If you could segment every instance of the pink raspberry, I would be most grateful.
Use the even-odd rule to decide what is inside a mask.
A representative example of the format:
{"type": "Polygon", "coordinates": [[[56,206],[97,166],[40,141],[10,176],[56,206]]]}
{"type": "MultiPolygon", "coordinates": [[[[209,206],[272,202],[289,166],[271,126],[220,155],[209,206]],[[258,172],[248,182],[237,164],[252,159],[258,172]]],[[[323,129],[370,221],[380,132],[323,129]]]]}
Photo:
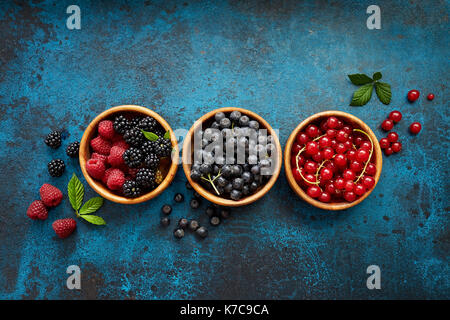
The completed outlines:
{"type": "Polygon", "coordinates": [[[41,199],[44,204],[48,207],[54,207],[60,204],[63,197],[62,193],[59,189],[52,185],[48,184],[43,184],[39,190],[41,199]]]}
{"type": "Polygon", "coordinates": [[[107,184],[107,180],[109,177],[109,176],[111,173],[115,168],[108,168],[105,172],[103,178],[102,177],[102,181],[105,185],[107,184]]]}
{"type": "Polygon", "coordinates": [[[98,159],[104,162],[108,161],[107,160],[107,156],[94,152],[93,154],[92,152],[91,159],[98,159]]]}
{"type": "Polygon", "coordinates": [[[124,163],[123,157],[122,156],[125,151],[126,150],[118,146],[113,146],[111,149],[110,154],[108,157],[108,162],[111,166],[115,167],[119,167],[123,165],[124,163]]]}
{"type": "Polygon", "coordinates": [[[111,147],[111,143],[100,136],[97,136],[97,137],[91,140],[90,143],[91,146],[94,151],[103,155],[109,155],[111,147]]]}
{"type": "Polygon", "coordinates": [[[98,125],[98,131],[99,135],[106,139],[110,140],[114,137],[115,133],[113,126],[113,122],[109,120],[102,120],[98,125]]]}
{"type": "Polygon", "coordinates": [[[45,205],[44,205],[43,201],[39,200],[36,200],[32,202],[27,210],[27,213],[26,213],[28,217],[34,220],[38,219],[43,220],[47,219],[48,215],[48,211],[45,205]]]}
{"type": "Polygon", "coordinates": [[[91,177],[95,179],[100,180],[102,179],[105,173],[105,166],[104,162],[99,159],[89,159],[86,163],[86,169],[88,173],[91,177]]]}
{"type": "Polygon", "coordinates": [[[123,172],[119,169],[113,169],[109,174],[109,176],[107,180],[107,187],[111,190],[118,190],[122,189],[122,187],[125,181],[125,176],[123,172]]]}
{"type": "Polygon", "coordinates": [[[121,139],[116,141],[114,141],[112,146],[115,147],[119,147],[125,150],[129,149],[129,145],[124,141],[126,140],[121,139]]]}

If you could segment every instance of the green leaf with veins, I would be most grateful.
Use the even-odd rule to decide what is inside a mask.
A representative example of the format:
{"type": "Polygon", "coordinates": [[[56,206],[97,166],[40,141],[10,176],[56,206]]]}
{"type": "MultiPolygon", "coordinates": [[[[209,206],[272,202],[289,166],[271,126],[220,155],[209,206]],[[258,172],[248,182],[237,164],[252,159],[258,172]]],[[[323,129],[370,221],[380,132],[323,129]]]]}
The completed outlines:
{"type": "Polygon", "coordinates": [[[391,88],[389,84],[381,82],[376,82],[375,85],[375,90],[377,95],[379,99],[383,104],[387,105],[390,103],[392,94],[391,93],[391,88]]]}
{"type": "Polygon", "coordinates": [[[352,75],[348,75],[348,77],[353,84],[358,85],[362,85],[367,84],[373,82],[373,79],[364,74],[350,74],[352,75]]]}
{"type": "Polygon", "coordinates": [[[103,204],[103,198],[99,197],[95,197],[90,199],[86,202],[84,204],[81,208],[79,212],[80,216],[81,215],[92,213],[98,210],[103,204]]]}
{"type": "Polygon", "coordinates": [[[373,84],[372,83],[361,86],[358,90],[354,92],[352,100],[350,104],[352,106],[362,106],[366,104],[371,98],[373,88],[373,84]]]}
{"type": "Polygon", "coordinates": [[[84,193],[84,187],[80,180],[78,178],[74,173],[71,179],[68,184],[68,192],[69,200],[74,210],[77,211],[81,206],[83,201],[84,193]]]}

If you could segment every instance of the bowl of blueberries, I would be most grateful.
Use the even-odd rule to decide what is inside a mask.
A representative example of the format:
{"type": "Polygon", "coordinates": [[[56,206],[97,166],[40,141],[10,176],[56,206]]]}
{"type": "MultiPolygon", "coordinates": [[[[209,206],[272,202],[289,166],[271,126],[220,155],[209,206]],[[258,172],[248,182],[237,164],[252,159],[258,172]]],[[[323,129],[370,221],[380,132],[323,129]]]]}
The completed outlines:
{"type": "Polygon", "coordinates": [[[261,198],[271,189],[278,177],[281,170],[282,160],[282,151],[276,132],[263,118],[251,111],[241,108],[227,107],[214,110],[206,114],[196,121],[189,131],[184,141],[182,157],[183,163],[183,169],[190,184],[204,198],[218,205],[232,207],[247,205],[261,198]]]}

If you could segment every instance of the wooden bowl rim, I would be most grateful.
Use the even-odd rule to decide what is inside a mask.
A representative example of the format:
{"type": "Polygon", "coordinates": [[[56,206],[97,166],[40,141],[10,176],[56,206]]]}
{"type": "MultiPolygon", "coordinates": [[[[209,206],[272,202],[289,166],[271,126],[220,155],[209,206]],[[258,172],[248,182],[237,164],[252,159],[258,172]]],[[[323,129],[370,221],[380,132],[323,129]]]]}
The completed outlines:
{"type": "Polygon", "coordinates": [[[273,187],[281,171],[282,161],[282,151],[278,136],[269,123],[260,116],[249,110],[236,107],[223,107],[211,111],[199,118],[189,130],[184,142],[182,150],[182,164],[184,172],[191,186],[204,198],[218,205],[229,207],[235,207],[247,205],[256,201],[262,197],[273,187]],[[258,121],[275,139],[276,148],[278,149],[276,170],[270,179],[259,191],[251,195],[236,201],[219,197],[208,191],[199,184],[193,181],[190,177],[190,171],[191,164],[187,164],[192,160],[192,153],[187,152],[190,146],[194,129],[198,126],[212,118],[216,113],[221,112],[228,113],[226,112],[239,111],[243,114],[247,115],[258,121]]]}
{"type": "Polygon", "coordinates": [[[297,195],[310,204],[321,209],[328,210],[343,210],[354,206],[360,203],[370,195],[378,183],[382,168],[382,155],[380,146],[377,138],[369,126],[357,117],[346,112],[334,110],[330,110],[317,113],[305,119],[293,130],[288,139],[285,147],[284,156],[285,173],[289,184],[297,195]],[[374,144],[375,161],[377,169],[375,176],[375,183],[372,189],[367,192],[356,201],[349,203],[345,202],[339,203],[324,203],[309,197],[297,183],[293,177],[291,163],[291,151],[295,138],[300,131],[308,125],[322,117],[327,117],[329,116],[334,116],[347,119],[351,122],[355,123],[370,136],[374,144]]]}
{"type": "Polygon", "coordinates": [[[84,177],[93,190],[104,198],[117,203],[126,204],[135,204],[147,201],[156,197],[164,191],[170,184],[173,180],[178,167],[179,155],[177,140],[173,131],[167,121],[154,111],[145,107],[134,105],[121,105],[107,109],[95,117],[84,131],[80,144],[79,161],[82,173],[83,173],[84,177]],[[115,194],[104,187],[101,182],[97,181],[90,177],[85,168],[86,160],[87,154],[86,156],[85,150],[89,150],[90,146],[87,140],[92,131],[96,130],[98,123],[116,113],[120,113],[123,112],[135,112],[153,117],[165,130],[170,132],[170,136],[173,149],[170,168],[166,176],[160,185],[155,189],[137,198],[128,198],[115,194]]]}

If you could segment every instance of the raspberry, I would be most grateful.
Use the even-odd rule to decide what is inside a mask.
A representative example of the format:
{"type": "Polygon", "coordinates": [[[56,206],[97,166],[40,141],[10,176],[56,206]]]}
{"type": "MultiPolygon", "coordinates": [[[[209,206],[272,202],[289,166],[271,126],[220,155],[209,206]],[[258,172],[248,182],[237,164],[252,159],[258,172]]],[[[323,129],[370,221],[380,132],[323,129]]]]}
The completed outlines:
{"type": "Polygon", "coordinates": [[[121,189],[125,181],[125,176],[123,172],[119,169],[113,169],[109,174],[109,176],[107,180],[107,187],[111,190],[117,190],[121,189]]]}
{"type": "Polygon", "coordinates": [[[92,152],[91,159],[98,159],[104,162],[108,161],[107,160],[107,156],[94,152],[93,154],[92,152]]]}
{"type": "Polygon", "coordinates": [[[107,182],[107,181],[111,173],[115,168],[110,168],[106,170],[103,176],[102,181],[106,186],[107,182]]]}
{"type": "Polygon", "coordinates": [[[120,147],[125,150],[129,149],[130,146],[125,142],[125,139],[124,141],[122,137],[121,139],[114,142],[112,146],[115,147],[120,147]]]}
{"type": "Polygon", "coordinates": [[[105,155],[109,155],[111,147],[111,142],[108,141],[104,139],[100,136],[97,136],[97,137],[91,140],[90,143],[91,146],[94,151],[101,154],[105,155]]]}
{"type": "Polygon", "coordinates": [[[61,177],[65,170],[65,164],[63,160],[59,159],[52,159],[47,165],[49,174],[53,177],[61,177]]]}
{"type": "Polygon", "coordinates": [[[50,147],[54,149],[57,149],[61,144],[61,132],[59,131],[53,131],[47,135],[45,139],[45,143],[50,147]]]}
{"type": "Polygon", "coordinates": [[[118,146],[113,146],[111,149],[110,154],[108,157],[108,162],[111,166],[115,167],[119,167],[125,164],[122,156],[125,151],[126,150],[118,146]]]}
{"type": "Polygon", "coordinates": [[[27,210],[27,213],[26,213],[28,217],[34,220],[38,219],[43,220],[47,219],[48,215],[48,211],[44,204],[41,200],[34,200],[30,205],[27,210]]]}
{"type": "Polygon", "coordinates": [[[102,120],[98,125],[98,131],[99,135],[106,139],[110,140],[114,137],[115,133],[113,126],[113,122],[109,120],[102,120]]]}
{"type": "Polygon", "coordinates": [[[100,180],[102,179],[105,172],[105,163],[99,159],[89,159],[86,163],[86,169],[88,173],[91,177],[95,179],[100,180]]]}
{"type": "Polygon", "coordinates": [[[56,187],[52,185],[48,184],[43,184],[39,190],[41,199],[44,204],[48,207],[54,207],[60,204],[61,200],[62,200],[63,196],[62,192],[56,187]]]}
{"type": "Polygon", "coordinates": [[[76,227],[76,222],[74,219],[70,218],[65,218],[67,219],[60,219],[53,222],[52,227],[54,230],[57,236],[61,238],[66,238],[71,234],[72,234],[76,227]]]}

